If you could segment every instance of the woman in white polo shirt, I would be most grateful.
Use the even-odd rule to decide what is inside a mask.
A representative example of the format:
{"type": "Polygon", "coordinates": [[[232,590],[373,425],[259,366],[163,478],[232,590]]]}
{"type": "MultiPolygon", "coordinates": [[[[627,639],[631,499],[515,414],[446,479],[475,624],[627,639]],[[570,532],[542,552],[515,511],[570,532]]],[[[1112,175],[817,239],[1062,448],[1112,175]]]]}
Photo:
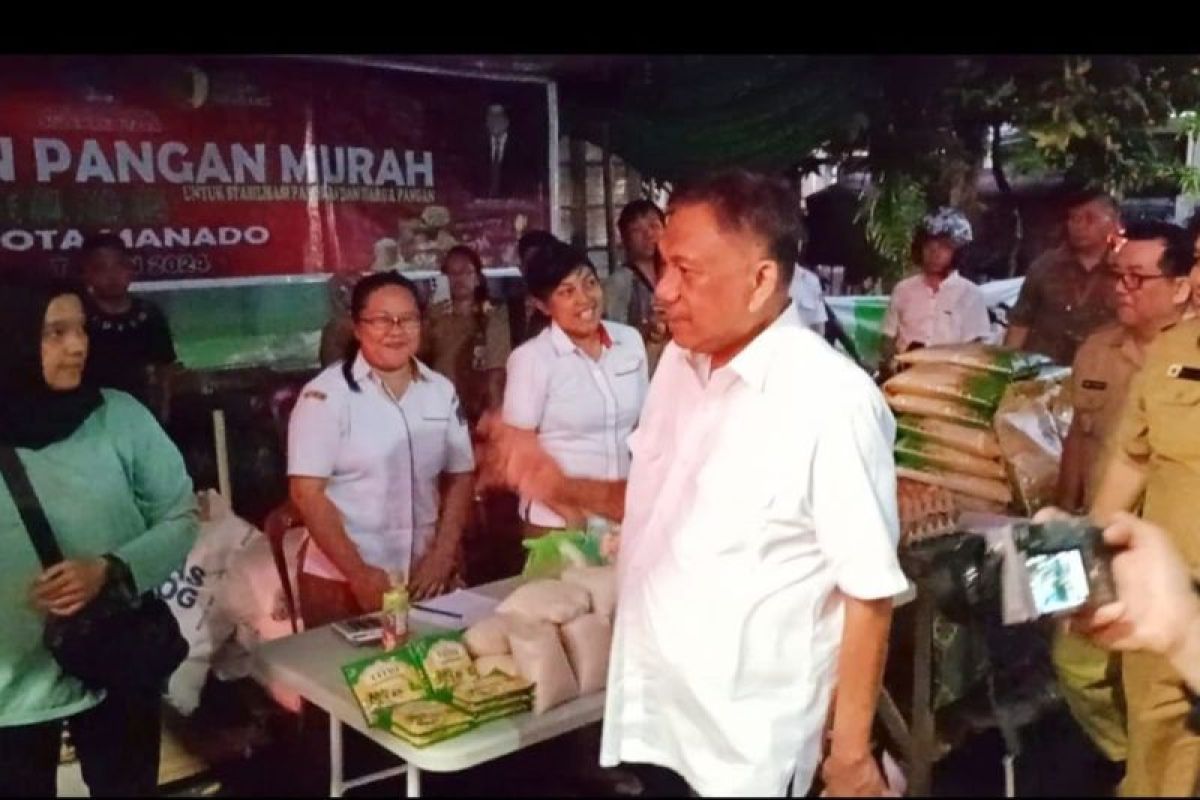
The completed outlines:
{"type": "Polygon", "coordinates": [[[303,389],[290,421],[288,452],[289,494],[303,517],[309,534],[297,587],[307,628],[378,609],[393,575],[405,580],[414,599],[440,594],[455,581],[461,538],[472,495],[474,457],[465,419],[452,383],[414,358],[420,344],[422,313],[415,284],[396,272],[370,274],[355,285],[350,305],[355,334],[343,360],[328,367],[303,389]],[[439,493],[439,480],[445,478],[444,497],[439,493]]]}
{"type": "MultiPolygon", "coordinates": [[[[631,456],[626,441],[638,421],[649,378],[644,342],[635,327],[602,320],[604,304],[602,287],[592,264],[581,250],[558,242],[538,250],[527,265],[525,280],[537,310],[551,321],[538,335],[515,350],[508,359],[503,418],[511,426],[536,432],[541,445],[569,476],[619,481],[628,475],[631,456]]],[[[549,507],[522,499],[521,514],[527,536],[536,536],[581,520],[566,520],[549,507]]]]}

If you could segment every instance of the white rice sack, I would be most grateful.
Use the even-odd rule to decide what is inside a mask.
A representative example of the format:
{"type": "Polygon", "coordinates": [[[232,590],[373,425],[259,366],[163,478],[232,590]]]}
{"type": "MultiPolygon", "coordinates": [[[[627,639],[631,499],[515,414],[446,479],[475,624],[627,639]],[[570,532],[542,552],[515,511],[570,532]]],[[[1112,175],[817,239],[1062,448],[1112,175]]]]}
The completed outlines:
{"type": "Polygon", "coordinates": [[[527,618],[561,625],[589,612],[591,608],[591,599],[587,590],[580,586],[566,583],[560,580],[543,579],[530,581],[514,590],[497,608],[497,613],[512,614],[527,618]]]}
{"type": "Polygon", "coordinates": [[[498,671],[513,677],[522,677],[517,667],[515,659],[510,655],[500,655],[484,656],[476,659],[474,663],[477,673],[481,676],[486,676],[493,672],[498,671]]]}
{"type": "Polygon", "coordinates": [[[564,582],[580,586],[587,590],[591,601],[592,611],[611,620],[615,611],[617,591],[615,566],[586,566],[570,568],[564,571],[562,577],[564,582]]]}
{"type": "Polygon", "coordinates": [[[503,614],[497,613],[480,620],[466,630],[464,634],[463,640],[472,657],[477,658],[485,656],[503,656],[509,653],[508,633],[511,626],[511,618],[503,614]]]}
{"type": "Polygon", "coordinates": [[[535,714],[540,714],[579,696],[579,685],[574,674],[555,625],[547,623],[523,620],[513,626],[508,635],[513,658],[520,676],[535,683],[533,710],[535,714]]]}
{"type": "MultiPolygon", "coordinates": [[[[231,560],[218,602],[236,625],[234,641],[238,646],[221,652],[222,664],[214,663],[214,669],[221,678],[227,679],[248,671],[249,658],[237,658],[239,654],[250,654],[262,643],[292,634],[283,588],[267,536],[259,534],[231,560]]],[[[295,591],[300,548],[303,542],[303,536],[289,535],[284,541],[284,559],[290,582],[295,591]]],[[[267,689],[281,706],[297,711],[301,705],[299,695],[278,685],[268,685],[267,689]]]]}
{"type": "Polygon", "coordinates": [[[609,618],[598,613],[583,615],[561,627],[560,632],[571,666],[579,684],[580,694],[585,695],[605,690],[612,638],[612,627],[609,618]]]}
{"type": "Polygon", "coordinates": [[[169,680],[166,697],[169,704],[185,716],[192,714],[199,704],[201,691],[214,660],[214,655],[234,634],[235,622],[226,612],[219,600],[231,560],[250,543],[258,532],[252,525],[234,515],[227,501],[214,490],[198,493],[197,498],[201,513],[199,533],[185,562],[156,591],[171,610],[189,647],[188,655],[169,680]]]}

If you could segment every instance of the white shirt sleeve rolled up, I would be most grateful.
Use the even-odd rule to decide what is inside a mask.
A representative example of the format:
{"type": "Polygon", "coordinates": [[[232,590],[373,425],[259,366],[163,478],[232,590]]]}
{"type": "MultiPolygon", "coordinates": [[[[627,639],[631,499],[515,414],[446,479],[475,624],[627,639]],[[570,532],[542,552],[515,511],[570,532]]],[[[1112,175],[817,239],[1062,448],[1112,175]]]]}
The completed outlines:
{"type": "Polygon", "coordinates": [[[833,567],[836,585],[844,594],[863,600],[891,597],[905,591],[908,583],[899,565],[897,554],[899,535],[895,470],[892,452],[895,429],[894,420],[880,396],[845,396],[836,413],[829,414],[823,422],[815,449],[810,481],[814,526],[819,543],[833,567]]]}

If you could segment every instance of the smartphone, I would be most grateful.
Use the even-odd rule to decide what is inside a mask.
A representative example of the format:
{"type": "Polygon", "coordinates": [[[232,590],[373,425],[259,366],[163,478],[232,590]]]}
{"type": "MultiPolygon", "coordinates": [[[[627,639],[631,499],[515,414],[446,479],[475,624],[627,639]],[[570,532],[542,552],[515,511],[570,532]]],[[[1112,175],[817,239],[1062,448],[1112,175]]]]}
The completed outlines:
{"type": "Polygon", "coordinates": [[[1017,547],[1023,552],[1035,611],[1040,616],[1072,611],[1088,604],[1097,606],[1114,601],[1116,597],[1111,571],[1112,550],[1104,543],[1101,529],[1081,517],[1023,526],[1017,531],[1017,547]]]}
{"type": "Polygon", "coordinates": [[[1078,548],[1050,554],[1027,556],[1026,561],[1035,609],[1040,616],[1075,610],[1088,602],[1091,591],[1082,553],[1078,548]]]}

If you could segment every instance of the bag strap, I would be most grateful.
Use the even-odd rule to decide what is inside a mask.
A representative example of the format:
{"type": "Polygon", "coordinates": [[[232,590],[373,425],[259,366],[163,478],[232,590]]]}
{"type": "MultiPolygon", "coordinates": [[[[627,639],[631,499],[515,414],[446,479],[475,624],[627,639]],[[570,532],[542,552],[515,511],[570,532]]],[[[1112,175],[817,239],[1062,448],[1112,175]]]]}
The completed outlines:
{"type": "Polygon", "coordinates": [[[32,543],[44,568],[48,568],[62,561],[63,556],[40,501],[29,480],[27,472],[14,447],[0,445],[0,473],[3,477],[32,543]]]}

